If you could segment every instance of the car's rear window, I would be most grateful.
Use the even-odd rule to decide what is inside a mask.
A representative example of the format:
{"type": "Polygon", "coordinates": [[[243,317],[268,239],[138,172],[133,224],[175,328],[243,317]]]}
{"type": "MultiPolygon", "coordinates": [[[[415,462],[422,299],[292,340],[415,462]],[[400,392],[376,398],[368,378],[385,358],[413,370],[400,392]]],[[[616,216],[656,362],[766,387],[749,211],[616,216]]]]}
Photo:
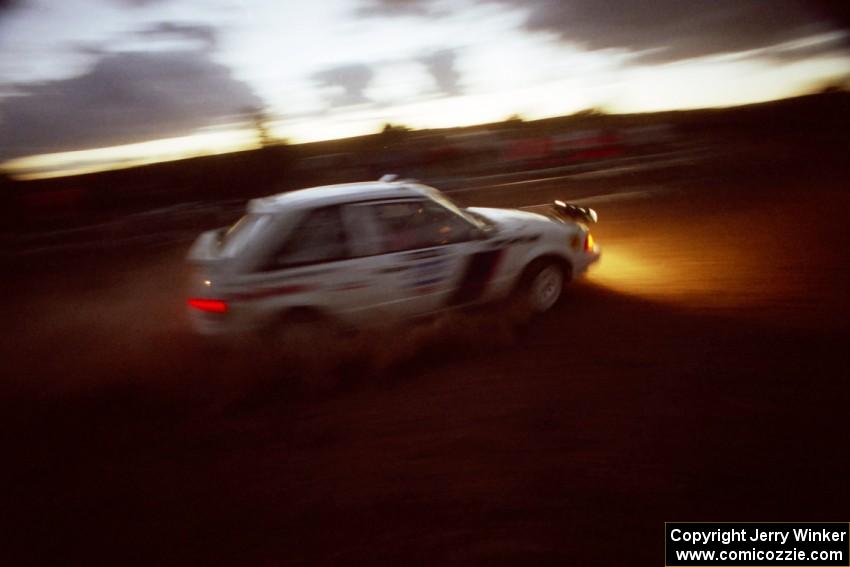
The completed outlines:
{"type": "Polygon", "coordinates": [[[308,212],[293,231],[291,235],[280,249],[275,252],[268,269],[275,269],[338,260],[348,257],[346,238],[338,207],[325,207],[308,212]]]}
{"type": "Polygon", "coordinates": [[[222,257],[233,257],[237,255],[245,248],[246,244],[256,237],[263,228],[270,221],[270,215],[266,214],[250,213],[244,216],[240,219],[227,230],[223,236],[220,243],[220,252],[222,257]]]}

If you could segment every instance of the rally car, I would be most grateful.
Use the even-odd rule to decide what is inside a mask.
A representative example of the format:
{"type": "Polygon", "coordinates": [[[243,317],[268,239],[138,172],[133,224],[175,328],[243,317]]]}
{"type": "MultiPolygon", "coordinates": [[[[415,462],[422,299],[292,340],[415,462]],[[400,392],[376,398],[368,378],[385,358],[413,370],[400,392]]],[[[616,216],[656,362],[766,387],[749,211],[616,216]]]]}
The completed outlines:
{"type": "Polygon", "coordinates": [[[231,227],[205,232],[193,244],[187,258],[195,266],[188,306],[193,326],[202,334],[226,334],[298,325],[306,321],[323,320],[353,328],[392,323],[461,306],[515,297],[531,312],[544,312],[556,305],[565,283],[581,275],[601,255],[586,224],[597,220],[595,211],[557,201],[536,213],[522,210],[458,206],[440,191],[415,181],[385,176],[380,181],[332,185],[289,192],[249,201],[245,215],[231,227]]]}

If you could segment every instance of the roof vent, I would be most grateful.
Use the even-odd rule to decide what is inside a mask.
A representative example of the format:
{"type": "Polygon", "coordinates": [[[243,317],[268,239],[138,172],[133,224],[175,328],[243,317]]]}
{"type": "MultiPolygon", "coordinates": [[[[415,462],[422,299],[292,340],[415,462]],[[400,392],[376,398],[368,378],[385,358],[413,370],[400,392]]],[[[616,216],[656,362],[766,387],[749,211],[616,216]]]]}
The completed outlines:
{"type": "Polygon", "coordinates": [[[385,174],[378,180],[381,182],[394,182],[394,181],[398,180],[399,176],[396,174],[385,174]]]}

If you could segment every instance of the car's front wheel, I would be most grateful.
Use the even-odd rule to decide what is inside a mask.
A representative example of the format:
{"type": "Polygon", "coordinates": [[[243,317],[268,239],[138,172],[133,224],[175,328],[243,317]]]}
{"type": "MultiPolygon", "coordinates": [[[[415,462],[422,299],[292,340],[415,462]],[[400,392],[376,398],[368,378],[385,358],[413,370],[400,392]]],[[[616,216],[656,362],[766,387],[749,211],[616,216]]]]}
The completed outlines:
{"type": "Polygon", "coordinates": [[[553,259],[539,259],[530,264],[523,276],[519,290],[524,304],[533,313],[543,313],[555,306],[562,294],[566,279],[566,270],[560,263],[553,259]]]}

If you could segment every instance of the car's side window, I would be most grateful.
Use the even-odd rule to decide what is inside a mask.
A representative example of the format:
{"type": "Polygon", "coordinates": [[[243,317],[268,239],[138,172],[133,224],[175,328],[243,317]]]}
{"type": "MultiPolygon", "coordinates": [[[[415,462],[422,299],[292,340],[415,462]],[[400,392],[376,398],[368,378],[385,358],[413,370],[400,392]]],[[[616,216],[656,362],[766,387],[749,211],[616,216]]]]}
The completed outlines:
{"type": "Polygon", "coordinates": [[[307,213],[288,237],[285,243],[273,252],[265,270],[284,268],[343,259],[349,256],[343,225],[338,207],[327,207],[313,210],[307,213]]]}
{"type": "Polygon", "coordinates": [[[369,204],[370,213],[379,233],[378,253],[387,253],[443,245],[472,239],[473,228],[468,222],[436,203],[426,200],[412,200],[369,204]]]}
{"type": "Polygon", "coordinates": [[[343,206],[341,211],[348,239],[350,252],[353,257],[365,257],[383,253],[383,236],[375,221],[374,204],[356,203],[343,206]]]}

